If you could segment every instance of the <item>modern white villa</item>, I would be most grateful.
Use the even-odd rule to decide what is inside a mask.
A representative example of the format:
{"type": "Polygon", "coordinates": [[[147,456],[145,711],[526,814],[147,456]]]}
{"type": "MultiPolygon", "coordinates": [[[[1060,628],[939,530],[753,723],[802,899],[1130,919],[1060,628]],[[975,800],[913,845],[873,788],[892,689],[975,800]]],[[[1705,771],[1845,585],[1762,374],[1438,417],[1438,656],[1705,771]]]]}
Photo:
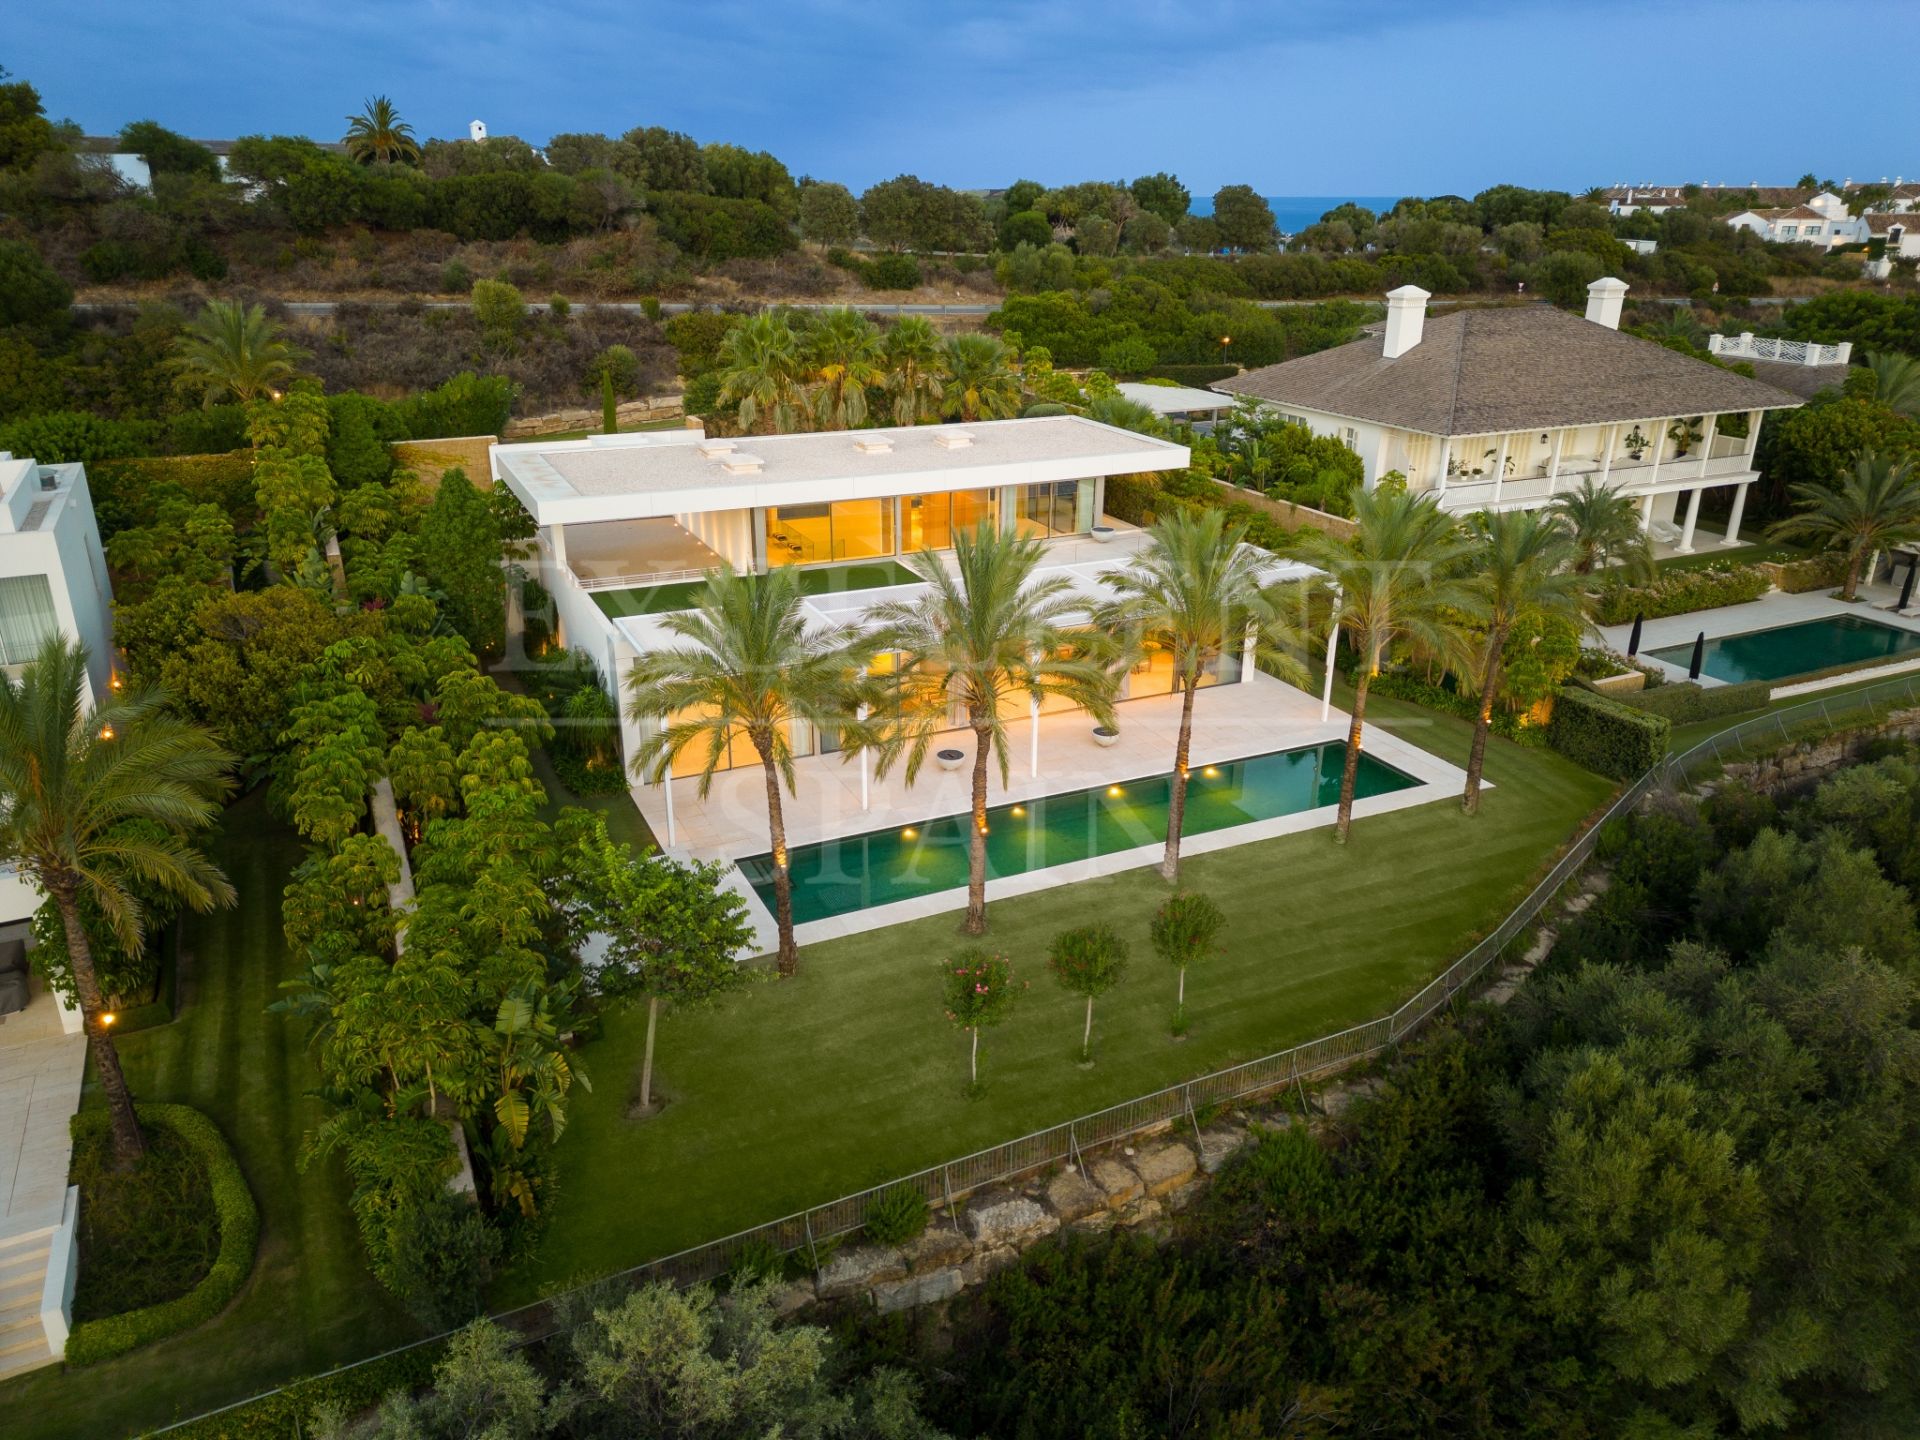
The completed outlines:
{"type": "Polygon", "coordinates": [[[1636,500],[1649,534],[1683,554],[1697,550],[1700,497],[1711,488],[1733,487],[1729,524],[1716,543],[1736,544],[1765,413],[1799,406],[1803,397],[1618,331],[1626,284],[1611,277],[1593,282],[1584,320],[1546,305],[1464,309],[1429,320],[1427,292],[1409,284],[1387,294],[1388,317],[1381,333],[1219,382],[1213,388],[1259,403],[1344,443],[1361,457],[1368,486],[1397,471],[1413,492],[1430,494],[1450,512],[1540,507],[1587,478],[1636,500]]]}
{"type": "MultiPolygon", "coordinates": [[[[616,692],[635,657],[676,642],[661,617],[690,607],[705,574],[724,562],[740,570],[802,569],[810,622],[822,628],[857,627],[870,606],[922,590],[901,557],[951,548],[954,536],[983,522],[1045,542],[1041,577],[1058,577],[1090,606],[1107,595],[1102,578],[1142,545],[1144,533],[1103,513],[1107,477],[1182,469],[1190,458],[1185,446],[1069,415],[979,423],[716,439],[694,430],[494,446],[490,469],[524,504],[536,523],[539,573],[554,602],[558,638],[588,656],[616,692]]],[[[1170,657],[1147,649],[1121,678],[1118,732],[1095,736],[1092,718],[1065,702],[1046,701],[1009,721],[1013,772],[994,798],[1014,806],[1007,828],[1033,820],[1068,793],[1096,799],[1107,831],[1101,854],[1027,856],[1027,872],[994,881],[996,895],[1132,865],[1164,832],[1115,835],[1130,787],[1165,776],[1179,719],[1170,657]]],[[[967,780],[956,757],[972,757],[972,736],[957,736],[909,788],[898,771],[879,776],[870,757],[840,754],[835,735],[799,725],[789,738],[798,757],[795,795],[785,803],[788,846],[865,845],[876,832],[913,842],[923,828],[967,809],[967,780]]],[[[1194,760],[1225,787],[1243,784],[1237,762],[1342,740],[1346,719],[1312,696],[1226,654],[1216,663],[1196,706],[1194,760]]],[[[699,795],[704,753],[686,752],[663,781],[635,786],[635,802],[664,845],[699,858],[741,861],[749,883],[767,840],[766,786],[757,757],[743,738],[724,759],[707,795],[699,795]]],[[[1360,804],[1360,814],[1428,800],[1458,779],[1453,768],[1385,735],[1368,752],[1400,777],[1360,804]]],[[[802,923],[802,941],[952,906],[951,892],[802,923]]],[[[1325,821],[1310,796],[1293,809],[1193,843],[1200,849],[1325,821]]],[[[622,718],[622,750],[629,759],[643,739],[642,724],[622,718]]],[[[1274,560],[1275,579],[1309,572],[1274,560]]],[[[816,866],[841,873],[837,853],[816,866]]],[[[862,874],[876,877],[882,866],[862,860],[862,874]]]]}
{"type": "MultiPolygon", "coordinates": [[[[112,673],[110,580],[83,465],[44,465],[0,451],[0,666],[16,678],[49,634],[61,633],[86,645],[90,658],[88,681],[94,697],[105,693],[112,673]]],[[[39,893],[7,871],[0,871],[0,924],[26,919],[39,904],[39,893]]]]}

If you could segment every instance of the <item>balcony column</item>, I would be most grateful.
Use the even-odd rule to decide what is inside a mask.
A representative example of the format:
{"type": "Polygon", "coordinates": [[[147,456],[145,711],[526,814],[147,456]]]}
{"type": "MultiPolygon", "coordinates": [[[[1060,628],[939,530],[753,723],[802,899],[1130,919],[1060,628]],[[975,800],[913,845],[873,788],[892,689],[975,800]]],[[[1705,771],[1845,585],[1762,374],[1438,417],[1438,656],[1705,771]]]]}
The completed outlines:
{"type": "Polygon", "coordinates": [[[1557,491],[1557,481],[1563,456],[1566,429],[1563,427],[1555,431],[1549,467],[1549,481],[1548,496],[1550,500],[1557,491]]]}
{"type": "Polygon", "coordinates": [[[1654,496],[1650,491],[1642,495],[1640,503],[1640,525],[1643,532],[1650,535],[1654,503],[1654,496]]]}
{"type": "Polygon", "coordinates": [[[1680,540],[1677,548],[1680,553],[1692,553],[1694,549],[1694,538],[1703,488],[1696,488],[1688,493],[1688,501],[1680,540]]]}
{"type": "Polygon", "coordinates": [[[1434,490],[1435,495],[1443,495],[1447,487],[1447,474],[1451,459],[1452,436],[1443,436],[1438,457],[1438,466],[1434,490]]]}
{"type": "Polygon", "coordinates": [[[1649,489],[1658,483],[1667,441],[1667,428],[1669,420],[1656,421],[1656,433],[1653,451],[1653,464],[1647,483],[1649,489]]]}
{"type": "Polygon", "coordinates": [[[1617,422],[1608,427],[1602,460],[1602,466],[1597,484],[1603,489],[1608,486],[1615,447],[1617,443],[1619,426],[1617,422]]]}
{"type": "MultiPolygon", "coordinates": [[[[662,762],[659,781],[663,791],[667,828],[667,846],[670,848],[677,844],[677,833],[672,790],[671,759],[662,762]]],[[[668,717],[662,716],[659,721],[662,730],[666,729],[669,722],[668,717]]]]}
{"type": "Polygon", "coordinates": [[[1702,453],[1699,468],[1700,476],[1705,479],[1711,459],[1719,414],[1716,412],[1705,417],[1703,423],[1702,453]]]}
{"type": "Polygon", "coordinates": [[[1751,482],[1737,486],[1726,532],[1722,544],[1731,547],[1739,544],[1739,532],[1743,516],[1744,507],[1751,482]]]}
{"type": "Polygon", "coordinates": [[[1240,683],[1244,684],[1252,681],[1256,665],[1256,648],[1258,636],[1257,628],[1252,625],[1247,625],[1243,639],[1240,683]]]}
{"type": "Polygon", "coordinates": [[[1750,463],[1746,468],[1752,469],[1752,461],[1757,454],[1757,448],[1761,425],[1765,411],[1757,409],[1749,412],[1747,441],[1745,455],[1750,463]]]}
{"type": "Polygon", "coordinates": [[[1500,437],[1494,460],[1493,479],[1492,505],[1497,508],[1501,499],[1502,489],[1511,436],[1504,432],[1500,437]]]}

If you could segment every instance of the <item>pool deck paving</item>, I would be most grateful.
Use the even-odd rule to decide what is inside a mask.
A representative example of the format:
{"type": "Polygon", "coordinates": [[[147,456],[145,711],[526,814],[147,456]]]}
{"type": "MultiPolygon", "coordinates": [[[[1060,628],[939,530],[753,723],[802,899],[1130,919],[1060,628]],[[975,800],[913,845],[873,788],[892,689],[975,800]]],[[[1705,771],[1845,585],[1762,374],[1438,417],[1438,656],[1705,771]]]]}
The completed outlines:
{"type": "MultiPolygon", "coordinates": [[[[1033,722],[1023,719],[1009,726],[1010,779],[1003,787],[997,766],[989,774],[989,804],[998,805],[1162,775],[1172,767],[1181,704],[1171,695],[1122,703],[1117,743],[1105,748],[1093,742],[1091,717],[1076,711],[1041,716],[1037,774],[1033,770],[1033,722]]],[[[936,743],[965,751],[967,759],[957,771],[943,771],[930,758],[910,789],[898,768],[883,779],[869,776],[864,807],[860,762],[828,756],[796,761],[797,792],[783,797],[788,847],[927,821],[969,809],[973,738],[958,731],[936,743]]],[[[1191,763],[1197,767],[1345,739],[1350,718],[1336,707],[1322,721],[1320,698],[1262,673],[1248,681],[1202,690],[1196,698],[1191,763]]],[[[699,800],[696,778],[672,781],[674,820],[668,851],[678,857],[731,862],[769,849],[764,773],[756,766],[716,774],[707,800],[699,800]]],[[[1458,795],[1465,772],[1383,729],[1368,727],[1364,750],[1421,782],[1407,789],[1355,802],[1358,819],[1458,795]]],[[[1158,863],[1162,846],[1157,843],[988,881],[989,901],[1158,863]]],[[[799,925],[795,935],[803,945],[965,907],[963,887],[799,925]]],[[[1332,824],[1336,808],[1327,806],[1186,837],[1182,853],[1201,854],[1332,824]]],[[[729,865],[726,884],[747,899],[762,952],[773,949],[773,919],[736,866],[729,865]]],[[[637,786],[633,797],[656,836],[669,837],[663,787],[637,786]]]]}
{"type": "MultiPolygon", "coordinates": [[[[1753,602],[1647,620],[1643,625],[1639,659],[1663,672],[1669,680],[1687,680],[1687,666],[1662,660],[1648,653],[1663,648],[1690,645],[1703,631],[1709,640],[1842,616],[1920,633],[1920,615],[1900,613],[1893,608],[1898,602],[1898,586],[1863,583],[1860,588],[1861,603],[1847,604],[1825,589],[1795,594],[1774,591],[1753,602]]],[[[1920,669],[1920,657],[1912,657],[1814,682],[1776,684],[1774,698],[1920,669]]],[[[1633,628],[1631,623],[1602,627],[1600,632],[1608,647],[1624,654],[1633,628]]],[[[1698,684],[1711,688],[1727,683],[1703,672],[1698,684]]]]}

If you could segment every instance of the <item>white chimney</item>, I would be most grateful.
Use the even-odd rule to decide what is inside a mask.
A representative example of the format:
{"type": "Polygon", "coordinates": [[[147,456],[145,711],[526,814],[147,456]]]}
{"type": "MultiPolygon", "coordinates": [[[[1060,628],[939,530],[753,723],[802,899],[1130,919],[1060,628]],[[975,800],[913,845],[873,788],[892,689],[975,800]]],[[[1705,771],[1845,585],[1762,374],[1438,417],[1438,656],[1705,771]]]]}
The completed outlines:
{"type": "Polygon", "coordinates": [[[1587,320],[1613,330],[1618,330],[1625,296],[1628,288],[1625,282],[1613,277],[1604,277],[1591,283],[1588,287],[1589,298],[1585,315],[1587,320]]]}
{"type": "Polygon", "coordinates": [[[1384,340],[1383,358],[1390,360],[1405,354],[1420,343],[1423,333],[1427,301],[1431,298],[1430,293],[1412,284],[1407,284],[1386,293],[1387,315],[1384,340]]]}
{"type": "Polygon", "coordinates": [[[482,120],[471,120],[469,126],[470,140],[474,142],[483,142],[488,138],[486,125],[482,120]]]}

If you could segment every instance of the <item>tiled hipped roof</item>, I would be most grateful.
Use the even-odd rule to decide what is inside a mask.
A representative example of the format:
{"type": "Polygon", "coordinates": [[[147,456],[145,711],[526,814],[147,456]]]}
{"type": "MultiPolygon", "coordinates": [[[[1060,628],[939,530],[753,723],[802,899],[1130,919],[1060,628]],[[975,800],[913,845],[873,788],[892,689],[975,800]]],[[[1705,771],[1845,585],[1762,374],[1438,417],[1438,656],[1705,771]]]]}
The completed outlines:
{"type": "Polygon", "coordinates": [[[1421,343],[1392,361],[1383,358],[1384,338],[1372,337],[1223,380],[1212,388],[1290,408],[1316,411],[1424,433],[1465,435],[1799,405],[1799,396],[1570,314],[1542,306],[1469,309],[1426,320],[1421,343]]]}

